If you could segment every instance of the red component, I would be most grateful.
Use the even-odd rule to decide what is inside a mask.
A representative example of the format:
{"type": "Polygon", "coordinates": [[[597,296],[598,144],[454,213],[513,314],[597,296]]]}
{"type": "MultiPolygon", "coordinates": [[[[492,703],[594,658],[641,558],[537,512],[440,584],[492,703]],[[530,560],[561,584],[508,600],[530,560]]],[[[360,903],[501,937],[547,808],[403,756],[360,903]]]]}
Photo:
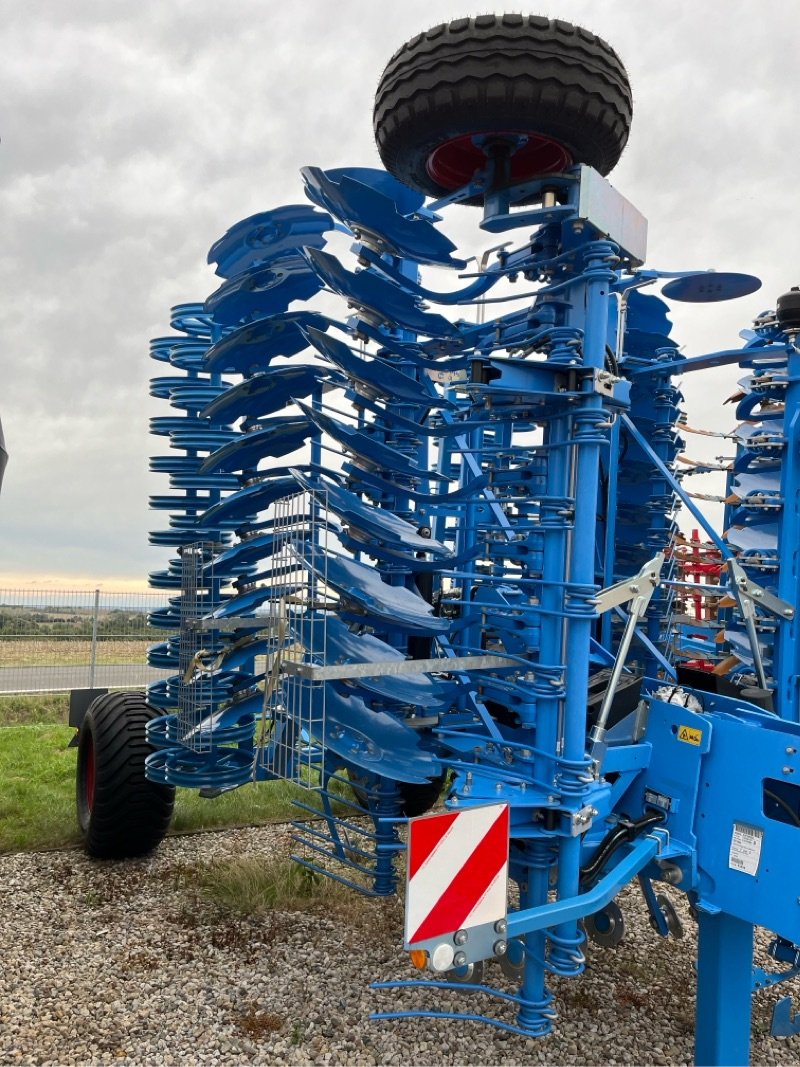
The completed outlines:
{"type": "Polygon", "coordinates": [[[413,824],[413,847],[409,847],[408,858],[408,878],[412,878],[422,866],[457,819],[459,813],[452,813],[439,815],[427,819],[423,818],[413,824]]]}
{"type": "Polygon", "coordinates": [[[85,779],[86,785],[86,803],[88,811],[91,814],[94,805],[95,785],[96,776],[95,769],[95,755],[93,739],[89,736],[86,753],[85,779]]]}
{"type": "MultiPolygon", "coordinates": [[[[699,531],[694,528],[689,546],[689,554],[679,554],[679,563],[684,579],[700,583],[702,578],[706,580],[703,584],[719,585],[722,561],[720,552],[715,546],[700,541],[699,531]]],[[[715,617],[716,608],[704,602],[705,598],[698,593],[693,595],[695,619],[701,620],[715,617]]]]}
{"type": "MultiPolygon", "coordinates": [[[[487,135],[467,134],[452,139],[435,148],[428,158],[426,168],[431,178],[445,189],[454,190],[461,188],[471,180],[475,172],[484,168],[488,159],[485,147],[474,143],[474,137],[487,135]]],[[[573,164],[573,158],[569,151],[556,141],[538,134],[506,131],[490,135],[492,139],[528,138],[510,157],[510,180],[514,183],[542,175],[562,172],[573,164]]]]}
{"type": "Polygon", "coordinates": [[[680,665],[693,669],[704,671],[709,673],[713,671],[717,664],[715,662],[703,659],[696,659],[692,660],[688,660],[680,665]]]}

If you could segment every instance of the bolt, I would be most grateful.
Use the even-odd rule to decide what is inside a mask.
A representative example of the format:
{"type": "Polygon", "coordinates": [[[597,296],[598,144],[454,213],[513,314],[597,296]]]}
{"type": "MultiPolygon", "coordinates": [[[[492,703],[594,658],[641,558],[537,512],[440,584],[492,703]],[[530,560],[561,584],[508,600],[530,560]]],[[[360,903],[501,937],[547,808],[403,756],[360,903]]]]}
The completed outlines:
{"type": "Polygon", "coordinates": [[[789,766],[785,766],[782,768],[782,772],[787,775],[793,773],[794,773],[794,769],[789,766]]]}
{"type": "Polygon", "coordinates": [[[495,956],[500,957],[505,956],[507,951],[507,942],[504,940],[499,940],[494,944],[493,949],[495,956]]]}
{"type": "Polygon", "coordinates": [[[455,967],[461,967],[467,964],[467,959],[466,954],[462,951],[455,954],[453,958],[453,963],[455,967]]]}
{"type": "Polygon", "coordinates": [[[787,754],[791,755],[796,753],[796,748],[790,746],[786,748],[786,754],[787,754]]]}
{"type": "Polygon", "coordinates": [[[507,919],[499,919],[494,925],[494,929],[498,934],[505,935],[507,931],[507,919]]]}
{"type": "Polygon", "coordinates": [[[453,938],[455,945],[460,946],[464,945],[468,939],[468,935],[467,930],[461,929],[454,934],[453,938]]]}

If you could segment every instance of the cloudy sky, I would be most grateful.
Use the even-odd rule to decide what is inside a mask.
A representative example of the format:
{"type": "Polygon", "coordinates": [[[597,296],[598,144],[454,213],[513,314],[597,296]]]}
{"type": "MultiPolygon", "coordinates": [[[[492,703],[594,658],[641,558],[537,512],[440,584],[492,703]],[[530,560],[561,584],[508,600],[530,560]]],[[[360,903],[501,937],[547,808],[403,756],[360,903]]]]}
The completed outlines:
{"type": "MultiPolygon", "coordinates": [[[[147,545],[147,530],[164,522],[147,514],[147,493],[167,489],[147,473],[147,456],[160,446],[147,432],[147,418],[158,410],[147,394],[147,379],[159,368],[147,356],[149,337],[167,332],[168,308],[178,302],[203,299],[218,283],[205,263],[207,249],[236,219],[301,198],[300,166],[378,165],[371,124],[374,89],[386,61],[403,41],[436,22],[487,10],[464,1],[412,0],[391,4],[365,0],[306,0],[296,4],[243,0],[8,0],[2,6],[3,62],[0,66],[0,238],[2,373],[0,412],[11,456],[0,500],[0,585],[101,583],[108,590],[141,583],[168,555],[147,545]]],[[[699,308],[675,305],[676,335],[689,355],[737,344],[737,332],[800,277],[800,210],[797,202],[800,5],[788,0],[673,0],[669,5],[608,0],[550,0],[524,10],[579,22],[612,42],[628,68],[634,92],[634,121],[629,146],[610,179],[650,219],[650,266],[666,269],[711,268],[752,272],[764,281],[762,292],[735,302],[699,308]]],[[[685,388],[691,422],[726,427],[731,409],[719,410],[737,375],[721,370],[685,388]]],[[[475,226],[470,208],[458,208],[453,234],[469,234],[475,226]]]]}

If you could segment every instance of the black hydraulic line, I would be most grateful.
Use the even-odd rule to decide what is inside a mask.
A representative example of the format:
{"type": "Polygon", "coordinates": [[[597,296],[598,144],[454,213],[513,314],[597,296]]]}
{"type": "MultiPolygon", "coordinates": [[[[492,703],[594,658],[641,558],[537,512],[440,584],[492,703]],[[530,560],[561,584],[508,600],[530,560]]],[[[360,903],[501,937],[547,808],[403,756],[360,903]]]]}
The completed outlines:
{"type": "Polygon", "coordinates": [[[605,360],[607,368],[611,373],[617,376],[619,375],[619,365],[616,358],[616,355],[612,348],[607,344],[606,347],[606,353],[605,360]]]}
{"type": "Polygon", "coordinates": [[[790,825],[792,825],[800,827],[800,814],[788,803],[771,790],[764,788],[764,796],[784,810],[785,813],[790,817],[791,821],[790,825]]]}
{"type": "Polygon", "coordinates": [[[621,845],[631,841],[651,827],[660,824],[666,817],[664,812],[652,811],[637,820],[621,822],[609,832],[603,840],[592,858],[580,871],[580,887],[582,892],[588,889],[595,880],[608,860],[621,845]]]}

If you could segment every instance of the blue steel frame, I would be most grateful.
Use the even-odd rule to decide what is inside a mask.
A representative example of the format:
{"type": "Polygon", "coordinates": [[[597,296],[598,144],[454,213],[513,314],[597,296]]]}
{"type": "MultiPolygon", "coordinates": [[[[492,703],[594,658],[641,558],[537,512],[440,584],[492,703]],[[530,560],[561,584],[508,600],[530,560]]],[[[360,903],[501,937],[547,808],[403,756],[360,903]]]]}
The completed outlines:
{"type": "MultiPolygon", "coordinates": [[[[316,620],[336,616],[360,642],[359,651],[331,639],[329,660],[305,656],[309,669],[343,662],[440,657],[441,667],[375,689],[375,679],[326,680],[331,727],[302,743],[316,746],[328,831],[297,831],[314,854],[297,857],[305,864],[379,895],[395,890],[394,861],[412,784],[452,772],[449,807],[505,800],[511,813],[511,876],[520,888],[520,906],[508,915],[508,940],[519,944],[519,994],[494,993],[518,1004],[517,1027],[475,1014],[461,1014],[536,1037],[550,1032],[555,1014],[547,976],[578,976],[584,968],[582,920],[606,907],[620,889],[638,876],[660,933],[668,933],[651,884],[664,879],[687,893],[700,916],[696,1057],[699,1063],[745,1063],[748,1058],[753,924],[769,926],[787,943],[800,943],[800,911],[787,895],[800,824],[770,817],[762,780],[797,777],[799,645],[795,618],[756,619],[760,642],[772,633],[776,718],[747,702],[675,685],[671,649],[676,574],[671,557],[640,624],[625,670],[645,677],[639,710],[618,710],[603,739],[590,742],[586,700],[592,679],[614,662],[627,615],[618,602],[608,611],[601,591],[633,576],[674,538],[680,500],[727,559],[738,551],[706,521],[675,473],[680,397],[672,375],[724,364],[750,364],[763,352],[786,367],[781,544],[799,544],[800,355],[773,324],[741,351],[679,359],[663,300],[637,291],[667,275],[641,269],[644,236],[580,213],[582,186],[618,196],[586,166],[485,195],[482,227],[491,234],[537,229],[454,292],[423,286],[419,267],[464,268],[437,225],[445,208],[491,187],[491,165],[467,187],[431,205],[381,171],[305,169],[310,208],[294,205],[239,222],[211,250],[224,284],[207,301],[174,319],[186,336],[155,341],[153,354],[188,375],[154,380],[154,391],[186,414],[154,422],[187,457],[154,463],[185,496],[153,498],[153,507],[174,512],[169,531],[153,535],[155,544],[217,543],[216,556],[206,561],[207,601],[233,628],[207,631],[216,663],[187,683],[187,627],[151,652],[151,663],[181,671],[149,694],[165,715],[151,726],[150,778],[214,793],[269,775],[256,753],[254,719],[265,701],[255,657],[280,653],[257,611],[281,576],[270,570],[272,503],[309,484],[335,515],[346,556],[373,569],[380,588],[354,565],[337,588],[338,607],[308,607],[316,620]],[[355,823],[334,813],[327,784],[342,775],[358,782],[359,802],[375,826],[356,857],[346,838],[355,823]],[[347,321],[287,309],[294,299],[310,299],[324,287],[346,299],[353,313],[347,321]],[[487,296],[498,283],[520,278],[529,286],[526,306],[483,322],[485,309],[518,294],[487,296]],[[761,834],[755,873],[731,867],[733,840],[744,825],[761,834]],[[321,247],[333,229],[352,234],[362,270],[354,274],[321,247]],[[422,307],[420,301],[481,310],[457,324],[422,307]],[[493,670],[471,669],[465,656],[501,656],[493,670]],[[308,440],[307,463],[286,459],[308,440]],[[313,360],[289,380],[290,359],[313,360]],[[186,693],[192,696],[195,719],[186,730],[186,693]],[[244,375],[244,383],[232,387],[220,374],[244,375]],[[534,197],[539,203],[512,212],[515,203],[534,197]],[[333,874],[328,858],[351,872],[333,874]]],[[[189,609],[176,561],[152,581],[175,594],[157,624],[175,630],[189,609]]],[[[782,562],[775,592],[795,606],[800,575],[796,549],[782,562]]],[[[292,725],[275,705],[268,710],[274,738],[292,725]]],[[[306,630],[300,624],[288,639],[303,646],[306,630]]]]}

